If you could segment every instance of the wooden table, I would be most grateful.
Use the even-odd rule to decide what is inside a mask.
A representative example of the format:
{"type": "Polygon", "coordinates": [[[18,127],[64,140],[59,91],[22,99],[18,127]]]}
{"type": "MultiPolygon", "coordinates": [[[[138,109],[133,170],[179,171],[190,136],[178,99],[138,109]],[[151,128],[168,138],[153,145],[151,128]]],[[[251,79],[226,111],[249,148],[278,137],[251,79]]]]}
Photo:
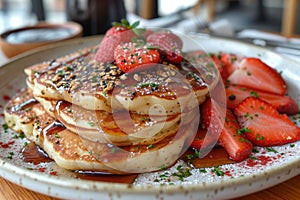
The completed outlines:
{"type": "MultiPolygon", "coordinates": [[[[299,175],[285,182],[265,190],[245,196],[240,198],[236,198],[235,200],[264,200],[268,199],[273,200],[298,200],[300,197],[300,175],[299,175]]],[[[60,199],[51,197],[31,191],[10,182],[0,177],[0,199],[3,200],[58,200],[60,199]]]]}

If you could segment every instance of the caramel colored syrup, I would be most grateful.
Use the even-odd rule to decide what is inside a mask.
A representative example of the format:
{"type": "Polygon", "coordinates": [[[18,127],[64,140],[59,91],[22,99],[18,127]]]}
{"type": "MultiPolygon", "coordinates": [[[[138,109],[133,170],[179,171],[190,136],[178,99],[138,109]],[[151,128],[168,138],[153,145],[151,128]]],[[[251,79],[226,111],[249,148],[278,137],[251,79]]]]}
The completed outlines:
{"type": "Polygon", "coordinates": [[[32,163],[36,165],[41,163],[44,162],[51,162],[54,161],[50,158],[49,157],[46,152],[45,152],[38,146],[35,143],[31,142],[30,141],[21,151],[21,159],[25,162],[32,163]]]}
{"type": "Polygon", "coordinates": [[[20,110],[24,110],[28,108],[30,108],[35,104],[37,103],[37,100],[33,98],[31,98],[22,103],[14,107],[12,107],[12,112],[16,112],[20,110]]]}
{"type": "MultiPolygon", "coordinates": [[[[191,160],[187,159],[187,155],[191,155],[194,154],[194,151],[190,149],[185,153],[183,154],[181,158],[190,164],[194,168],[202,168],[213,167],[226,164],[235,163],[234,161],[230,160],[228,155],[223,148],[215,148],[204,157],[202,158],[197,157],[192,159],[191,160]]],[[[107,182],[111,183],[132,184],[135,180],[138,174],[134,174],[118,175],[99,172],[91,171],[75,171],[74,173],[78,179],[94,181],[107,182]]],[[[21,158],[24,162],[28,162],[37,165],[43,162],[52,162],[53,160],[38,146],[32,142],[31,142],[22,149],[21,154],[21,158]]]]}
{"type": "Polygon", "coordinates": [[[75,171],[77,178],[85,180],[99,181],[104,182],[117,183],[132,184],[136,178],[138,174],[119,175],[110,174],[100,173],[102,172],[84,171],[75,171]]]}
{"type": "Polygon", "coordinates": [[[214,167],[227,164],[235,163],[235,161],[231,160],[228,155],[226,151],[222,148],[217,148],[214,148],[204,157],[203,158],[195,157],[191,159],[187,159],[188,154],[189,155],[193,155],[194,153],[194,151],[189,149],[186,153],[183,154],[182,159],[189,163],[194,168],[201,168],[214,167]]]}
{"type": "MultiPolygon", "coordinates": [[[[196,168],[202,168],[213,167],[226,164],[235,163],[234,161],[230,160],[228,155],[224,149],[214,147],[205,157],[201,158],[195,156],[191,159],[187,159],[188,155],[195,155],[195,153],[191,148],[184,153],[181,158],[182,159],[189,163],[191,167],[196,168]]],[[[138,174],[120,175],[108,174],[100,172],[88,171],[75,171],[74,173],[78,179],[106,182],[117,183],[132,184],[136,178],[138,174]]],[[[49,162],[53,161],[41,148],[33,143],[30,143],[24,147],[21,152],[21,159],[25,162],[32,163],[36,165],[43,162],[49,162]]],[[[56,121],[46,127],[42,132],[41,136],[42,138],[49,134],[53,134],[62,130],[66,128],[59,122],[56,121]]],[[[64,104],[59,105],[64,107],[64,104]]]]}

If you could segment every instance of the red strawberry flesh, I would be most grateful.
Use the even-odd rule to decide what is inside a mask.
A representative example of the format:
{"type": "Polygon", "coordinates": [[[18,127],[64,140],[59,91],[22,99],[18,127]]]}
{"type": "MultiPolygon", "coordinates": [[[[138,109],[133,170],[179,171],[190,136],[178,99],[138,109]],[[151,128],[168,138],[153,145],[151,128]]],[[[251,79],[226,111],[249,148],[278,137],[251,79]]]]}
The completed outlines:
{"type": "Polygon", "coordinates": [[[176,35],[170,32],[166,32],[162,31],[160,32],[155,32],[151,34],[147,37],[147,42],[151,44],[152,45],[157,46],[159,47],[161,51],[165,52],[167,61],[168,61],[175,64],[180,63],[183,57],[182,56],[181,50],[183,45],[182,40],[176,35]]]}
{"type": "Polygon", "coordinates": [[[300,140],[300,128],[295,125],[285,114],[279,114],[277,110],[271,105],[264,101],[254,97],[248,97],[236,107],[234,112],[238,117],[238,119],[240,126],[249,130],[246,134],[249,140],[255,144],[261,146],[269,146],[282,145],[300,140]]]}
{"type": "Polygon", "coordinates": [[[113,62],[114,56],[114,51],[116,47],[120,44],[124,43],[129,42],[136,36],[135,32],[132,30],[137,30],[136,27],[138,26],[139,22],[135,22],[131,26],[127,20],[123,19],[120,23],[113,23],[113,27],[110,28],[106,33],[94,57],[94,59],[98,61],[99,62],[109,63],[113,62]]]}
{"type": "Polygon", "coordinates": [[[226,113],[226,117],[223,130],[222,131],[218,140],[218,142],[226,151],[229,155],[231,159],[238,162],[244,160],[249,157],[252,151],[252,143],[241,133],[239,133],[240,127],[236,118],[236,117],[231,110],[227,109],[226,113]]]}
{"type": "Polygon", "coordinates": [[[158,63],[160,60],[160,54],[157,49],[150,49],[146,47],[148,46],[139,46],[139,45],[135,43],[130,42],[122,45],[120,45],[115,49],[114,56],[115,61],[117,65],[123,72],[127,72],[136,67],[141,66],[145,64],[152,63],[158,63]]]}
{"type": "Polygon", "coordinates": [[[228,80],[233,84],[241,85],[261,90],[267,92],[283,95],[286,93],[286,83],[277,71],[261,61],[260,59],[256,58],[246,58],[241,61],[239,68],[234,71],[229,77],[228,80]]]}
{"type": "Polygon", "coordinates": [[[285,113],[289,115],[298,114],[299,110],[298,106],[294,99],[288,96],[279,95],[257,90],[243,86],[233,85],[227,85],[226,88],[227,103],[227,107],[233,109],[241,102],[248,97],[252,97],[251,96],[259,98],[269,103],[273,106],[281,113],[285,113]]]}
{"type": "Polygon", "coordinates": [[[217,141],[226,151],[232,160],[237,161],[241,161],[249,157],[252,151],[252,143],[243,135],[237,133],[240,128],[236,118],[232,111],[227,109],[223,108],[213,100],[208,98],[203,104],[201,108],[201,114],[203,127],[213,132],[210,135],[215,137],[215,141],[217,141]]]}

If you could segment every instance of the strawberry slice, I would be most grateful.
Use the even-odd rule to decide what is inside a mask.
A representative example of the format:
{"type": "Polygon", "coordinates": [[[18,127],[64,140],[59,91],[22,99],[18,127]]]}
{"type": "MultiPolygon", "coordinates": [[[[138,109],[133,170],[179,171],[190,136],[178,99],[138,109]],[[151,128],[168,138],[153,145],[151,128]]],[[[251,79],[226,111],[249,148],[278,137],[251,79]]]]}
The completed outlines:
{"type": "Polygon", "coordinates": [[[239,123],[241,127],[248,131],[245,133],[249,140],[255,144],[261,146],[268,146],[283,145],[289,143],[294,142],[300,139],[300,128],[295,125],[285,114],[279,114],[277,110],[273,106],[262,100],[258,98],[252,97],[248,97],[236,107],[234,111],[238,118],[239,123]]]}
{"type": "Polygon", "coordinates": [[[212,60],[215,66],[216,66],[220,73],[221,77],[224,83],[226,81],[230,74],[229,74],[227,63],[226,63],[222,60],[221,59],[221,54],[210,54],[212,60]]]}
{"type": "Polygon", "coordinates": [[[226,64],[220,59],[220,55],[211,53],[207,54],[205,51],[201,50],[194,50],[196,51],[187,52],[185,55],[185,59],[194,64],[195,65],[204,66],[209,69],[213,67],[216,67],[218,70],[220,74],[223,81],[227,80],[227,79],[229,75],[228,71],[226,67],[226,64]]]}
{"type": "Polygon", "coordinates": [[[216,136],[219,136],[220,133],[224,123],[225,115],[226,108],[221,107],[216,101],[208,97],[207,98],[203,103],[201,106],[201,122],[202,128],[207,129],[213,129],[215,133],[216,136]]]}
{"type": "Polygon", "coordinates": [[[232,85],[227,85],[226,88],[227,106],[228,108],[233,109],[241,102],[248,97],[256,97],[261,99],[267,102],[273,106],[281,113],[285,113],[289,115],[298,114],[299,110],[298,106],[294,99],[288,96],[285,96],[274,94],[252,89],[244,86],[232,85]]]}
{"type": "Polygon", "coordinates": [[[195,137],[190,146],[192,148],[200,150],[203,149],[207,149],[215,145],[217,140],[215,136],[214,137],[214,133],[209,130],[205,129],[199,128],[195,137]]]}
{"type": "Polygon", "coordinates": [[[122,20],[121,23],[113,23],[113,27],[110,28],[106,33],[94,57],[94,59],[100,62],[109,63],[113,62],[114,58],[114,51],[118,45],[126,42],[130,42],[136,35],[137,26],[139,25],[139,22],[135,22],[131,26],[127,20],[122,20]]]}
{"type": "Polygon", "coordinates": [[[203,127],[209,130],[211,130],[215,133],[209,134],[213,136],[218,137],[217,141],[226,151],[229,155],[232,160],[237,161],[241,161],[249,157],[249,156],[252,151],[252,145],[250,141],[244,135],[239,132],[240,128],[236,118],[232,111],[228,109],[224,109],[213,100],[208,98],[201,107],[201,112],[203,127]]]}
{"type": "Polygon", "coordinates": [[[221,133],[218,141],[219,145],[223,147],[229,155],[231,159],[238,162],[244,160],[249,157],[252,151],[252,143],[247,139],[239,125],[235,115],[234,114],[231,110],[227,109],[226,112],[226,116],[224,126],[221,133]]]}
{"type": "Polygon", "coordinates": [[[155,46],[159,47],[161,51],[165,53],[166,59],[168,61],[174,64],[176,64],[180,63],[183,57],[182,54],[181,50],[183,45],[182,40],[176,35],[170,32],[166,32],[160,31],[162,32],[155,32],[151,34],[147,37],[147,42],[152,45],[155,46]]]}
{"type": "Polygon", "coordinates": [[[245,86],[264,91],[281,95],[285,94],[287,87],[285,82],[277,71],[261,61],[260,59],[256,58],[244,58],[241,62],[239,67],[230,75],[228,79],[232,84],[236,84],[245,86]]]}
{"type": "Polygon", "coordinates": [[[114,58],[117,65],[123,72],[127,72],[134,68],[135,68],[144,64],[153,63],[158,63],[160,60],[160,54],[158,50],[150,48],[146,45],[140,46],[140,44],[130,42],[122,45],[118,45],[114,52],[114,58]]]}
{"type": "Polygon", "coordinates": [[[220,53],[221,61],[223,61],[223,63],[225,63],[226,68],[229,75],[231,74],[238,68],[239,64],[243,57],[235,55],[236,54],[229,53],[231,54],[227,53],[222,53],[224,52],[220,53]]]}

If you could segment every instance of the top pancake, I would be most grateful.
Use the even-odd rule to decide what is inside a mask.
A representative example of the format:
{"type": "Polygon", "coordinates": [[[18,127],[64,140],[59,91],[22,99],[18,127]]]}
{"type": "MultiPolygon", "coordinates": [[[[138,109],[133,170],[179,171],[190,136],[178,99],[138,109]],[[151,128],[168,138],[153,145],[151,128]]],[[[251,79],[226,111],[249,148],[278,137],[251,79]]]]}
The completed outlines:
{"type": "Polygon", "coordinates": [[[179,67],[165,63],[163,64],[148,64],[147,66],[139,67],[127,73],[123,73],[118,67],[113,64],[105,64],[97,62],[93,58],[97,47],[90,47],[52,61],[46,62],[29,67],[25,71],[28,76],[27,82],[29,87],[33,90],[33,96],[59,100],[64,100],[90,110],[104,110],[110,112],[117,110],[124,109],[142,114],[165,115],[182,113],[183,111],[191,109],[202,103],[205,99],[209,91],[209,87],[215,85],[219,78],[218,73],[214,72],[201,71],[195,68],[191,65],[186,65],[186,67],[179,67]],[[207,72],[214,79],[209,83],[205,82],[203,77],[207,77],[207,72]]]}

